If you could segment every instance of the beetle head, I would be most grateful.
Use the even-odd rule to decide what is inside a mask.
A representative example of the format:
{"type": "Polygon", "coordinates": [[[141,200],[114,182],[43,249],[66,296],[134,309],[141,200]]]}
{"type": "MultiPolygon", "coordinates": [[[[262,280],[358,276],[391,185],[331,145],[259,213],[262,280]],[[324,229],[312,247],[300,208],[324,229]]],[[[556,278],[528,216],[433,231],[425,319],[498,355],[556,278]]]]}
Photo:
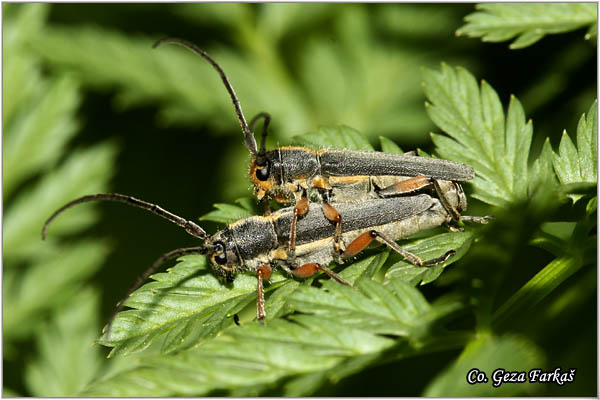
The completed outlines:
{"type": "Polygon", "coordinates": [[[278,185],[276,177],[274,173],[273,163],[265,156],[261,157],[253,156],[250,165],[250,177],[255,189],[255,193],[259,201],[262,200],[265,196],[272,197],[272,195],[278,185]]]}
{"type": "Polygon", "coordinates": [[[227,282],[231,282],[235,273],[241,268],[241,261],[235,247],[235,243],[228,230],[226,229],[215,234],[208,238],[205,243],[206,253],[210,261],[213,268],[219,277],[224,278],[227,282]]]}

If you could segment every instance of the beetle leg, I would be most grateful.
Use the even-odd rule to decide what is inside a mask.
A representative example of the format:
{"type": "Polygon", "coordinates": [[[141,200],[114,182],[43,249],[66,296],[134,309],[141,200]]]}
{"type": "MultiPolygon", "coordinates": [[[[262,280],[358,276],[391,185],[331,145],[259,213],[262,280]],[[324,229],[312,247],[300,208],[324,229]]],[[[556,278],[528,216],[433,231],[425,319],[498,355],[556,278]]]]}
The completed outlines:
{"type": "Polygon", "coordinates": [[[270,277],[272,270],[269,265],[264,264],[258,267],[256,271],[257,277],[257,317],[258,321],[263,322],[266,316],[264,307],[265,305],[264,293],[263,284],[263,279],[267,279],[270,277]]]}
{"type": "MultiPolygon", "coordinates": [[[[330,200],[330,190],[320,190],[320,194],[322,201],[322,210],[324,215],[330,222],[335,223],[335,230],[333,240],[333,244],[335,253],[339,256],[343,252],[342,233],[342,217],[339,211],[335,207],[331,205],[330,200]]],[[[338,256],[338,263],[343,263],[343,260],[338,256]]]]}
{"type": "Polygon", "coordinates": [[[265,216],[269,216],[271,213],[270,202],[270,198],[265,197],[262,200],[264,208],[264,214],[265,216]]]}
{"type": "Polygon", "coordinates": [[[454,250],[449,250],[442,256],[430,260],[424,261],[419,257],[409,252],[401,247],[392,240],[388,238],[381,232],[374,230],[370,230],[359,235],[347,248],[342,257],[348,258],[357,254],[368,246],[372,241],[376,239],[391,248],[406,259],[410,263],[417,266],[425,266],[434,265],[446,261],[448,258],[456,253],[454,250]]]}
{"type": "Polygon", "coordinates": [[[295,276],[304,278],[309,277],[315,274],[319,270],[325,273],[333,279],[342,284],[349,286],[351,286],[350,284],[330,269],[318,263],[307,263],[291,271],[295,276]]]}
{"type": "Polygon", "coordinates": [[[296,231],[296,227],[297,219],[301,216],[307,213],[309,208],[309,203],[307,195],[305,190],[303,189],[302,193],[301,198],[296,204],[293,210],[293,215],[290,227],[289,243],[288,252],[288,259],[291,265],[295,264],[296,231]]]}
{"type": "MultiPolygon", "coordinates": [[[[412,193],[418,191],[432,184],[442,205],[447,212],[452,221],[460,221],[462,217],[461,216],[459,207],[452,205],[448,198],[450,194],[441,187],[438,179],[425,176],[416,176],[418,177],[409,178],[387,187],[379,190],[377,192],[382,198],[391,197],[397,195],[412,193]]],[[[450,182],[456,187],[457,191],[462,191],[461,187],[453,182],[450,182]]]]}
{"type": "MultiPolygon", "coordinates": [[[[461,216],[460,211],[450,203],[447,197],[447,193],[441,187],[437,179],[431,178],[432,182],[441,203],[444,208],[449,214],[453,221],[461,221],[461,216]]],[[[458,188],[456,189],[461,188],[460,185],[454,185],[458,188]]],[[[461,190],[462,193],[462,189],[461,190]]]]}
{"type": "Polygon", "coordinates": [[[491,216],[485,216],[481,217],[477,216],[461,216],[461,220],[464,221],[478,223],[483,224],[487,224],[491,218],[492,219],[494,218],[491,216]]]}
{"type": "Polygon", "coordinates": [[[342,233],[342,217],[340,213],[337,209],[327,202],[323,202],[322,208],[324,215],[327,219],[335,224],[335,231],[333,241],[334,250],[336,253],[340,253],[342,247],[341,243],[342,233]]]}
{"type": "Polygon", "coordinates": [[[432,184],[432,178],[424,176],[418,176],[403,180],[397,183],[379,190],[377,192],[382,198],[390,197],[401,194],[406,194],[418,191],[432,184]]]}

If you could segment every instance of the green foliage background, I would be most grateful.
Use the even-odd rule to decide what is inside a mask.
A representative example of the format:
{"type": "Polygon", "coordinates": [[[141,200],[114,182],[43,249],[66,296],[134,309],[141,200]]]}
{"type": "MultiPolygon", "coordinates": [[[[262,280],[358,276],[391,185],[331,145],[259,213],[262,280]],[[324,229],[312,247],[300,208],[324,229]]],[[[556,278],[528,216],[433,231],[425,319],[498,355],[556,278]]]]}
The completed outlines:
{"type": "Polygon", "coordinates": [[[481,6],[441,4],[101,4],[3,4],[3,392],[4,396],[340,395],[365,396],[510,396],[514,395],[597,396],[596,149],[597,145],[596,4],[487,4],[481,6]],[[58,218],[45,243],[38,237],[43,221],[57,207],[78,195],[106,191],[130,194],[192,219],[204,215],[202,225],[212,233],[226,222],[256,211],[249,197],[248,158],[229,99],[217,75],[202,59],[178,47],[150,48],[154,40],[169,36],[187,38],[206,50],[226,69],[248,117],[263,110],[273,114],[269,147],[298,143],[319,147],[373,148],[393,152],[420,147],[427,153],[473,165],[478,177],[464,186],[470,197],[469,215],[493,214],[497,219],[486,227],[467,226],[465,233],[449,233],[441,229],[404,243],[418,255],[438,255],[450,247],[460,250],[452,262],[426,270],[411,267],[386,251],[371,250],[341,272],[356,288],[348,288],[320,279],[301,282],[275,275],[269,288],[267,328],[252,322],[255,277],[240,275],[232,287],[221,286],[200,257],[185,257],[168,273],[159,273],[127,302],[134,309],[119,315],[114,325],[113,357],[106,359],[110,348],[93,344],[113,307],[141,271],[165,251],[199,244],[181,230],[135,209],[109,204],[79,206],[58,218]],[[519,370],[578,368],[574,384],[468,386],[464,379],[469,368],[519,370]],[[232,314],[240,313],[242,327],[232,325],[232,314]]]}

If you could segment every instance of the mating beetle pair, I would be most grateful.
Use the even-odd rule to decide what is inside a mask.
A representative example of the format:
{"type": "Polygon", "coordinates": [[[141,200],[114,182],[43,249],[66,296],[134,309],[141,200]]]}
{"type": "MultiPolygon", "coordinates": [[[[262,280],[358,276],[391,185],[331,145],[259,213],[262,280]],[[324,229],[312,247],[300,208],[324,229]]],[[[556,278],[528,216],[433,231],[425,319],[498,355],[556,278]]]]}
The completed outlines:
{"type": "MultiPolygon", "coordinates": [[[[375,240],[385,244],[414,264],[420,266],[437,264],[444,261],[453,254],[453,249],[435,259],[424,261],[397,245],[396,241],[419,231],[454,221],[466,220],[485,222],[485,218],[460,216],[466,208],[466,198],[459,182],[473,178],[473,168],[460,163],[407,155],[396,155],[374,152],[341,150],[313,150],[302,147],[284,147],[266,152],[265,143],[270,117],[267,113],[258,114],[248,126],[234,90],[220,66],[202,50],[191,43],[178,39],[165,39],[156,43],[154,47],[167,42],[184,45],[202,56],[217,70],[231,98],[245,138],[246,146],[252,155],[250,174],[258,199],[267,202],[271,199],[284,204],[295,204],[264,216],[256,216],[240,220],[211,236],[195,223],[180,217],[153,204],[120,194],[102,194],[86,196],[74,200],[57,210],[45,223],[42,234],[43,238],[51,221],[63,211],[79,203],[98,200],[118,201],[148,210],[185,228],[188,233],[205,241],[202,246],[174,250],[160,257],[141,277],[127,295],[131,294],[154,270],[168,259],[186,254],[207,254],[218,275],[230,281],[237,271],[254,271],[257,275],[257,319],[265,319],[263,279],[268,279],[273,267],[280,267],[294,276],[307,277],[320,270],[341,283],[348,284],[326,266],[334,262],[340,262],[359,253],[375,240]],[[251,129],[260,117],[264,119],[262,140],[259,150],[251,129]],[[438,197],[416,193],[432,186],[438,197]],[[309,207],[309,198],[320,203],[321,208],[309,207]]],[[[112,317],[124,306],[121,300],[112,317]]]]}

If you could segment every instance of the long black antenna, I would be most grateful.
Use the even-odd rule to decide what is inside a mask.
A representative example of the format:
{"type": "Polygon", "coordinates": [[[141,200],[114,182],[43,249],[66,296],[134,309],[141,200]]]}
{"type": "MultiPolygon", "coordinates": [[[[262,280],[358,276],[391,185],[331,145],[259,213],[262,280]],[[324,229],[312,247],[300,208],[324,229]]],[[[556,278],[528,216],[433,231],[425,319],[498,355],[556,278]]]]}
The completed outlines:
{"type": "Polygon", "coordinates": [[[177,38],[167,38],[156,41],[153,46],[153,49],[164,43],[172,43],[184,46],[196,53],[200,55],[210,63],[220,76],[231,98],[245,138],[245,144],[251,154],[256,155],[257,153],[257,145],[253,134],[246,121],[239,101],[232,86],[223,70],[221,68],[206,52],[191,42],[177,38]]]}
{"type": "Polygon", "coordinates": [[[140,200],[130,196],[112,193],[106,194],[97,194],[84,196],[71,201],[58,209],[48,218],[44,224],[42,231],[42,238],[44,241],[50,223],[59,215],[64,211],[78,204],[93,201],[104,200],[121,202],[133,206],[147,210],[168,220],[185,229],[189,234],[198,238],[203,239],[207,237],[206,233],[202,228],[192,221],[187,220],[161,208],[160,206],[140,200]]]}
{"type": "Polygon", "coordinates": [[[198,247],[182,248],[171,251],[164,254],[155,261],[135,282],[119,302],[111,314],[108,320],[106,329],[105,331],[106,341],[110,341],[110,333],[112,325],[116,316],[123,308],[125,302],[135,290],[139,288],[141,285],[157,268],[170,259],[190,254],[204,254],[208,251],[203,245],[198,247]]]}
{"type": "Polygon", "coordinates": [[[257,121],[262,118],[264,119],[263,127],[263,131],[261,141],[260,148],[257,154],[257,165],[264,165],[266,150],[266,138],[268,134],[268,128],[270,123],[271,117],[267,112],[262,112],[253,117],[249,125],[250,129],[254,132],[254,126],[257,121]]]}

